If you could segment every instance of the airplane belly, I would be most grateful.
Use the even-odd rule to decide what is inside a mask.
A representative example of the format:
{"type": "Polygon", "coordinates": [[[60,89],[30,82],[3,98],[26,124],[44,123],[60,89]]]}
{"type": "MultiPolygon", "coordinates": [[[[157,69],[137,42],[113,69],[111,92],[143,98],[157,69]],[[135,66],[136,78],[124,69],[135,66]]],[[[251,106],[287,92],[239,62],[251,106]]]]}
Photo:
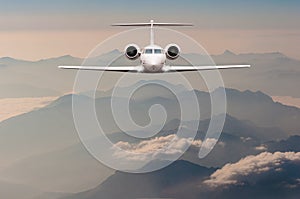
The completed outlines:
{"type": "Polygon", "coordinates": [[[163,66],[164,65],[143,65],[144,67],[144,72],[149,73],[156,73],[163,72],[162,70],[163,66]]]}

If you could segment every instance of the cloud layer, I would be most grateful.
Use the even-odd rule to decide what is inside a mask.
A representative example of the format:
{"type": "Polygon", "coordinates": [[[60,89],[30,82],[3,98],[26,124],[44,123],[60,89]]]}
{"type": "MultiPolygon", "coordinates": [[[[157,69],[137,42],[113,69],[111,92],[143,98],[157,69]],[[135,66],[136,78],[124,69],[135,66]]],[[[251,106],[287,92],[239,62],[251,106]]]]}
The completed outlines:
{"type": "Polygon", "coordinates": [[[117,147],[123,150],[115,150],[114,156],[118,158],[125,158],[131,160],[136,160],[143,161],[150,158],[153,159],[159,159],[163,156],[165,160],[169,155],[170,159],[175,156],[182,155],[189,145],[200,147],[203,141],[199,140],[194,140],[190,138],[180,138],[176,135],[172,134],[172,135],[158,137],[148,140],[142,141],[138,143],[130,143],[121,141],[115,144],[114,147],[117,147]]]}
{"type": "Polygon", "coordinates": [[[15,116],[18,115],[29,112],[35,109],[43,107],[47,105],[56,99],[58,98],[56,97],[39,97],[35,98],[10,98],[0,99],[0,108],[1,110],[0,121],[2,121],[15,116]]]}
{"type": "Polygon", "coordinates": [[[244,181],[249,179],[249,176],[254,177],[257,175],[270,171],[280,172],[282,165],[291,162],[300,164],[300,152],[276,152],[274,153],[264,152],[254,156],[248,156],[233,164],[227,164],[223,167],[212,174],[208,180],[203,182],[210,187],[215,188],[215,187],[231,185],[238,184],[243,184],[244,181]]]}

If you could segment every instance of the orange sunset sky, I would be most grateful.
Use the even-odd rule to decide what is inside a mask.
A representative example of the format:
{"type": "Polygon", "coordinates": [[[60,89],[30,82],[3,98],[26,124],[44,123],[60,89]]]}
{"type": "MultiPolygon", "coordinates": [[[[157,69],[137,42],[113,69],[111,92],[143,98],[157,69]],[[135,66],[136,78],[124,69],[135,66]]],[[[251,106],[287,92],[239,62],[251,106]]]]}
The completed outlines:
{"type": "Polygon", "coordinates": [[[111,27],[110,23],[121,22],[143,22],[153,19],[159,22],[190,22],[196,25],[192,28],[179,28],[181,32],[185,33],[197,40],[211,54],[219,54],[228,49],[236,53],[281,52],[293,58],[300,59],[300,25],[298,21],[300,17],[299,11],[300,5],[299,1],[263,1],[239,2],[232,0],[226,1],[225,5],[223,1],[200,1],[188,0],[183,2],[176,0],[171,2],[154,0],[150,2],[133,0],[129,3],[118,0],[112,2],[91,0],[91,1],[76,0],[72,1],[65,0],[61,1],[56,0],[47,2],[32,0],[25,1],[17,0],[0,2],[0,57],[8,56],[20,59],[33,60],[60,56],[68,54],[79,57],[85,57],[93,47],[110,36],[127,29],[111,27]]]}

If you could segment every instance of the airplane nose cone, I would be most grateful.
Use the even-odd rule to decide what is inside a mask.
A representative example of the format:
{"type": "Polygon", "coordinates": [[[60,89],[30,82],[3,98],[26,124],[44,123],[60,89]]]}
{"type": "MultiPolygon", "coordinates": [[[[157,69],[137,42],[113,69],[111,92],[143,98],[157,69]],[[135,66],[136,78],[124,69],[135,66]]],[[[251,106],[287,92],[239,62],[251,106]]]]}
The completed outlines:
{"type": "Polygon", "coordinates": [[[158,55],[150,55],[145,58],[147,59],[144,59],[142,63],[145,68],[148,72],[159,72],[163,66],[164,64],[164,60],[162,56],[158,55]]]}
{"type": "Polygon", "coordinates": [[[149,65],[156,66],[161,64],[159,59],[152,59],[149,63],[149,65]]]}
{"type": "Polygon", "coordinates": [[[150,62],[151,67],[152,66],[155,66],[159,63],[155,62],[150,62]]]}

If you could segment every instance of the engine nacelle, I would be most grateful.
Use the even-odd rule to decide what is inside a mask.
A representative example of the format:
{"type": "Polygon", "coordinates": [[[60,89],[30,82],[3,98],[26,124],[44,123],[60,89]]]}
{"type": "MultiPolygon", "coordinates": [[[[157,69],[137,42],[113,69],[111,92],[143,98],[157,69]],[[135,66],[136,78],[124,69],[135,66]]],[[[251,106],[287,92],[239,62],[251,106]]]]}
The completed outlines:
{"type": "Polygon", "coordinates": [[[165,51],[167,58],[173,60],[179,57],[180,53],[180,47],[176,44],[170,44],[166,46],[165,51]]]}
{"type": "Polygon", "coordinates": [[[137,59],[140,55],[140,47],[139,49],[138,45],[134,44],[128,44],[125,48],[125,54],[128,59],[133,60],[137,59]]]}

